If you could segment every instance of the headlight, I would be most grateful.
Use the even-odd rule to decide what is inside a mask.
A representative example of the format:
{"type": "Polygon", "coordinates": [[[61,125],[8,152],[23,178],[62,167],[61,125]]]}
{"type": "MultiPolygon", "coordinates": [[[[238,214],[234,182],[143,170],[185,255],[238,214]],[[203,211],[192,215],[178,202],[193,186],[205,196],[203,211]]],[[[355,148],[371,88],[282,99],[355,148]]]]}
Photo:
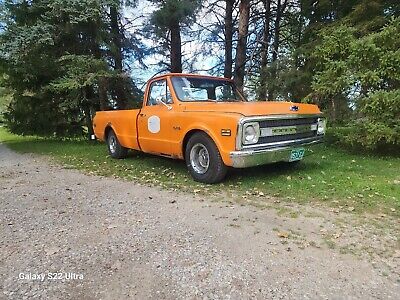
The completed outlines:
{"type": "Polygon", "coordinates": [[[244,124],[243,129],[243,136],[242,140],[243,144],[248,145],[257,143],[260,135],[260,131],[259,124],[258,122],[252,122],[254,123],[250,123],[244,124]]]}
{"type": "Polygon", "coordinates": [[[326,128],[326,119],[324,118],[318,118],[318,122],[317,133],[318,135],[322,135],[325,134],[326,128]]]}

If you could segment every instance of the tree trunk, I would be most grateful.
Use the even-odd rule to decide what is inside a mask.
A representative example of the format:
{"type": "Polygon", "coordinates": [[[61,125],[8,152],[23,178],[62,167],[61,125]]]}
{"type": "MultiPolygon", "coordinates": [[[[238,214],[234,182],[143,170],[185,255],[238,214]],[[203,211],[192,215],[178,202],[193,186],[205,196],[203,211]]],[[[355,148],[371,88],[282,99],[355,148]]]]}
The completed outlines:
{"type": "Polygon", "coordinates": [[[225,22],[225,55],[224,76],[226,78],[231,78],[232,76],[232,68],[233,62],[232,55],[233,25],[233,10],[234,0],[226,0],[225,22]]]}
{"type": "Polygon", "coordinates": [[[99,93],[99,98],[100,110],[105,110],[109,108],[108,106],[108,102],[107,83],[107,78],[102,77],[100,78],[99,79],[98,87],[99,93]]]}
{"type": "MultiPolygon", "coordinates": [[[[108,98],[107,94],[108,88],[108,82],[107,78],[103,77],[99,79],[98,84],[98,101],[95,102],[91,104],[91,108],[97,111],[100,107],[100,110],[104,110],[107,108],[108,104],[108,98]]],[[[104,53],[102,53],[101,47],[98,42],[96,38],[93,38],[96,36],[96,32],[98,29],[99,24],[97,23],[92,23],[91,26],[91,37],[88,41],[91,53],[95,58],[100,60],[104,58],[104,53]]]]}
{"type": "Polygon", "coordinates": [[[114,61],[114,66],[115,70],[120,71],[122,72],[123,68],[123,64],[122,43],[122,38],[119,26],[119,14],[117,9],[115,6],[111,6],[110,9],[110,20],[112,39],[113,44],[114,48],[112,52],[112,54],[114,61]]]}
{"type": "MultiPolygon", "coordinates": [[[[123,61],[122,42],[123,36],[119,26],[119,22],[120,16],[116,6],[110,6],[110,21],[112,40],[113,44],[113,48],[112,54],[114,62],[114,69],[122,76],[123,74],[123,61]]],[[[114,85],[115,89],[115,93],[117,104],[118,109],[126,109],[128,105],[128,98],[129,96],[126,92],[126,81],[122,78],[121,79],[117,78],[114,85]]]]}
{"type": "Polygon", "coordinates": [[[332,122],[334,123],[336,120],[336,104],[335,97],[332,97],[331,100],[331,114],[332,122]]]}
{"type": "Polygon", "coordinates": [[[250,11],[250,0],[241,0],[239,7],[239,21],[238,36],[238,40],[236,52],[235,71],[235,84],[239,90],[243,91],[244,78],[245,74],[246,54],[247,39],[249,23],[250,11]]]}
{"type": "Polygon", "coordinates": [[[266,69],[268,62],[268,56],[270,36],[270,30],[271,8],[271,0],[263,0],[264,10],[265,8],[264,18],[264,22],[263,35],[261,48],[261,52],[260,75],[260,79],[259,100],[263,100],[267,99],[267,90],[266,86],[267,84],[266,75],[262,73],[266,69]]]}
{"type": "Polygon", "coordinates": [[[82,107],[85,115],[85,121],[88,131],[88,139],[94,134],[93,127],[91,109],[91,103],[93,103],[93,99],[94,95],[92,88],[88,86],[84,88],[82,93],[84,97],[83,103],[82,107]]]}
{"type": "MultiPolygon", "coordinates": [[[[281,20],[287,4],[287,0],[285,0],[283,4],[282,4],[281,0],[277,0],[276,17],[274,23],[274,41],[273,46],[272,59],[271,63],[272,65],[271,74],[271,78],[276,78],[277,74],[277,62],[280,43],[280,32],[281,20]]],[[[275,89],[272,85],[268,92],[268,99],[270,100],[274,99],[275,89]]]]}
{"type": "Polygon", "coordinates": [[[178,21],[174,21],[174,23],[171,27],[170,29],[171,37],[170,54],[171,70],[172,73],[182,73],[182,61],[181,42],[181,38],[180,25],[178,21]]]}

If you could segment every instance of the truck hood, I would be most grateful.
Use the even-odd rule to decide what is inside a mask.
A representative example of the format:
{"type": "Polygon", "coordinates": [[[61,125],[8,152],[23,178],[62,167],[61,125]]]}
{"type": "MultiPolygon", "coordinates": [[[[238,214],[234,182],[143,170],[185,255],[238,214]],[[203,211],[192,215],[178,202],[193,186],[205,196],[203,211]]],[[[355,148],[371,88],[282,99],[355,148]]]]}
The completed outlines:
{"type": "Polygon", "coordinates": [[[261,116],[279,114],[279,115],[296,114],[320,114],[321,112],[317,105],[288,102],[268,101],[254,101],[250,102],[227,102],[187,103],[184,104],[183,112],[209,112],[232,113],[239,114],[245,116],[261,116]]]}

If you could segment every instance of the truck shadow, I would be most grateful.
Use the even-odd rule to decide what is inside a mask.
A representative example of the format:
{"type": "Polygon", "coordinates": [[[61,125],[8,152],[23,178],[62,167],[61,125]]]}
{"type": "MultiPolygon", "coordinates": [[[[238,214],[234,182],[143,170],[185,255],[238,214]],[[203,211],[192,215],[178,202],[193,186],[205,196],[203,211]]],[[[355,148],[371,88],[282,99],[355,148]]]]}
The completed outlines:
{"type": "MultiPolygon", "coordinates": [[[[165,180],[169,180],[168,173],[172,173],[176,174],[176,180],[185,179],[192,180],[183,160],[177,160],[166,157],[162,157],[135,151],[129,151],[127,159],[119,160],[114,160],[109,157],[105,146],[103,143],[78,140],[63,140],[28,138],[25,138],[4,143],[19,152],[26,153],[31,152],[59,157],[67,160],[90,163],[92,161],[101,164],[108,160],[107,166],[110,172],[123,168],[128,168],[142,171],[150,171],[163,176],[165,180]]],[[[252,185],[275,179],[281,176],[290,176],[300,178],[306,177],[312,173],[318,173],[323,170],[328,171],[332,163],[325,161],[321,164],[319,160],[311,156],[298,163],[277,163],[243,169],[238,169],[230,168],[228,173],[223,183],[234,184],[240,181],[247,182],[252,185]]],[[[175,181],[171,177],[170,181],[175,181]]]]}
{"type": "Polygon", "coordinates": [[[325,167],[322,167],[320,163],[312,161],[305,160],[300,162],[294,163],[280,162],[254,167],[247,168],[243,169],[238,169],[230,168],[230,169],[227,175],[226,181],[231,182],[235,182],[243,179],[250,180],[264,179],[265,180],[271,179],[280,176],[294,176],[307,177],[307,174],[311,173],[315,173],[316,171],[325,169],[325,167]]]}
{"type": "MultiPolygon", "coordinates": [[[[306,177],[311,173],[315,173],[327,169],[326,162],[322,166],[319,161],[315,161],[307,157],[302,161],[293,163],[281,162],[241,169],[229,168],[227,175],[223,183],[235,184],[236,182],[244,180],[247,181],[263,181],[272,180],[277,177],[282,176],[306,177]]],[[[191,177],[187,169],[185,161],[173,159],[167,157],[163,157],[136,151],[130,151],[128,157],[129,160],[139,160],[146,163],[146,165],[159,167],[168,169],[184,176],[191,177]]]]}

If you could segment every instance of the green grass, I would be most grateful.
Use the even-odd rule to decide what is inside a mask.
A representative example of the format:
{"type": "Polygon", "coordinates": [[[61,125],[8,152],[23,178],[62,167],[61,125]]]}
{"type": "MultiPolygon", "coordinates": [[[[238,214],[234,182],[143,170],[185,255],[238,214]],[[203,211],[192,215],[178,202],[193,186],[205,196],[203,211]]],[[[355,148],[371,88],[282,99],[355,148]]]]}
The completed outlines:
{"type": "Polygon", "coordinates": [[[383,213],[394,216],[400,216],[400,158],[386,157],[376,157],[364,154],[354,155],[330,146],[320,145],[313,148],[314,154],[307,157],[300,163],[295,165],[285,164],[276,164],[246,169],[232,169],[223,183],[215,185],[205,185],[194,182],[190,177],[183,162],[136,152],[131,152],[128,158],[123,160],[114,160],[109,157],[106,149],[106,145],[102,143],[77,140],[55,140],[32,137],[23,137],[10,134],[4,128],[0,128],[0,140],[7,144],[10,148],[18,152],[30,152],[49,155],[70,168],[81,169],[94,174],[119,177],[144,184],[160,186],[171,189],[209,195],[214,194],[220,196],[222,192],[250,203],[272,202],[270,196],[286,201],[301,203],[324,203],[329,206],[351,213],[383,213]]]}

